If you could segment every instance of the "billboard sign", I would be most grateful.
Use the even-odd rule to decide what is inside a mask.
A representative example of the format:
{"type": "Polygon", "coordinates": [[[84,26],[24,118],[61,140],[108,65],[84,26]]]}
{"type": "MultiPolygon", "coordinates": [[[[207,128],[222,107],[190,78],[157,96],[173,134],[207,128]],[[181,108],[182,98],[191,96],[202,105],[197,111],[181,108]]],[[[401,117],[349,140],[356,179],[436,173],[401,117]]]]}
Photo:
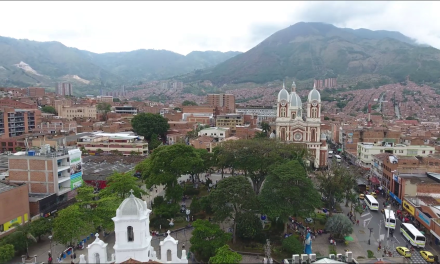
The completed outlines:
{"type": "Polygon", "coordinates": [[[82,178],[82,161],[81,156],[82,152],[78,149],[73,149],[75,150],[69,150],[70,170],[70,186],[71,190],[73,190],[81,186],[83,181],[82,178]]]}

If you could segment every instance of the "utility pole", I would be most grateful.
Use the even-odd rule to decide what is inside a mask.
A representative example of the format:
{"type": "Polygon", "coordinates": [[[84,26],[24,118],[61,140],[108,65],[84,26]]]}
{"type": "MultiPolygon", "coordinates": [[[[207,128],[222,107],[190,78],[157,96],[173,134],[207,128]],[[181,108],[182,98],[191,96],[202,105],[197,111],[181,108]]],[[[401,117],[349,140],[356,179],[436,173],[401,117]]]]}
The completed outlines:
{"type": "Polygon", "coordinates": [[[380,220],[379,225],[379,244],[381,241],[381,228],[382,220],[380,220]]]}
{"type": "Polygon", "coordinates": [[[370,244],[371,237],[372,231],[373,233],[373,228],[368,228],[370,232],[368,243],[370,246],[371,242],[370,244]]]}

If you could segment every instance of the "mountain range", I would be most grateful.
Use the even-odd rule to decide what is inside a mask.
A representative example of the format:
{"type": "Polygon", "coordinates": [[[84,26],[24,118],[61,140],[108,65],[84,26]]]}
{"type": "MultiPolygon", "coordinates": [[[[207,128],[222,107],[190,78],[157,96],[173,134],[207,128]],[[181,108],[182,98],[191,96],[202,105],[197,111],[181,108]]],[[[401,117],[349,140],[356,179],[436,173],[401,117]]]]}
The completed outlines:
{"type": "Polygon", "coordinates": [[[116,88],[123,84],[135,84],[146,81],[173,78],[189,83],[209,80],[217,86],[250,82],[260,84],[290,78],[300,81],[325,78],[352,79],[375,76],[389,82],[405,80],[408,75],[415,82],[439,83],[440,51],[432,47],[420,45],[414,40],[398,32],[378,30],[339,28],[329,24],[314,22],[301,22],[276,32],[245,53],[238,52],[194,51],[185,56],[171,51],[163,50],[139,50],[128,52],[116,52],[99,54],[65,46],[58,42],[42,42],[0,37],[0,86],[40,86],[53,87],[57,81],[72,81],[76,87],[84,86],[88,93],[97,92],[102,86],[106,89],[116,88]]]}
{"type": "Polygon", "coordinates": [[[356,29],[339,28],[329,24],[314,22],[308,23],[300,22],[273,34],[253,48],[246,52],[238,55],[214,67],[180,77],[186,81],[209,80],[217,86],[240,83],[264,83],[283,79],[287,77],[299,80],[307,80],[328,78],[349,79],[365,76],[375,76],[389,82],[404,81],[408,75],[411,80],[420,83],[426,82],[439,83],[438,70],[440,66],[440,51],[432,47],[417,44],[416,41],[398,32],[380,30],[356,29]]]}
{"type": "Polygon", "coordinates": [[[115,85],[162,79],[187,73],[196,70],[214,66],[240,53],[241,52],[193,51],[185,56],[171,51],[163,50],[139,50],[127,52],[104,53],[100,54],[68,47],[58,42],[41,42],[3,37],[0,37],[0,86],[53,86],[56,81],[71,81],[77,85],[98,86],[103,85],[108,87],[115,85]]]}

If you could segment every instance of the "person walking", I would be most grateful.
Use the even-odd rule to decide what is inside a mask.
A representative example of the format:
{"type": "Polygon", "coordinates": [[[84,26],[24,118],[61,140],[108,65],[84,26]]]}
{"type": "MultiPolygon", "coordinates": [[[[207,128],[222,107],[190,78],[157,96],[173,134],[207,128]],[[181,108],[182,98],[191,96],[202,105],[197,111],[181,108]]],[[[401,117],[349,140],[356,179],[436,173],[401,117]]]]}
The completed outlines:
{"type": "Polygon", "coordinates": [[[359,225],[359,220],[357,220],[356,225],[360,226],[359,225]]]}

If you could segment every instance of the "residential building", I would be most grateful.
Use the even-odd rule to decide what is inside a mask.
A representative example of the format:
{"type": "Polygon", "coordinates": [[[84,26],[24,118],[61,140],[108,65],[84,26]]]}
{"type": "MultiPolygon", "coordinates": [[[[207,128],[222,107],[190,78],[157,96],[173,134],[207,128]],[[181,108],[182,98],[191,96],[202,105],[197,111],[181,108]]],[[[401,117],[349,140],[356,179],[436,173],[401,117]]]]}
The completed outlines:
{"type": "Polygon", "coordinates": [[[68,83],[64,82],[62,83],[58,83],[56,89],[56,93],[57,95],[66,96],[72,96],[73,94],[73,88],[71,83],[68,83]]]}
{"type": "Polygon", "coordinates": [[[0,204],[1,202],[0,211],[0,238],[6,235],[6,234],[14,229],[12,225],[16,223],[21,224],[28,222],[30,218],[30,214],[28,198],[28,186],[23,183],[12,183],[5,181],[0,181],[0,204]]]}
{"type": "Polygon", "coordinates": [[[213,127],[209,127],[211,128],[206,128],[201,130],[198,132],[198,136],[205,136],[209,137],[214,138],[215,142],[219,142],[224,141],[225,138],[229,137],[229,128],[213,127]]]}
{"type": "Polygon", "coordinates": [[[78,138],[77,145],[79,148],[83,148],[89,152],[89,154],[94,155],[100,152],[99,150],[107,153],[116,152],[116,151],[126,156],[132,155],[132,153],[138,153],[141,155],[148,155],[148,143],[142,140],[137,136],[131,135],[127,133],[95,133],[95,134],[78,138]]]}
{"type": "Polygon", "coordinates": [[[31,97],[43,97],[45,94],[45,88],[39,87],[28,87],[28,96],[31,97]]]}
{"type": "Polygon", "coordinates": [[[76,118],[87,118],[96,119],[97,117],[97,110],[95,105],[78,105],[77,104],[68,106],[62,105],[57,105],[56,109],[59,116],[66,119],[71,120],[75,119],[76,118]]]}
{"type": "Polygon", "coordinates": [[[108,96],[100,95],[102,96],[98,96],[96,97],[98,102],[103,102],[112,104],[113,102],[113,96],[108,96]]]}
{"type": "Polygon", "coordinates": [[[138,109],[137,108],[130,105],[124,105],[122,106],[115,106],[114,108],[115,113],[120,114],[130,114],[134,115],[138,113],[138,109]]]}
{"type": "Polygon", "coordinates": [[[225,107],[228,109],[229,113],[235,113],[235,96],[232,94],[208,94],[207,97],[207,104],[212,107],[225,107]]]}
{"type": "Polygon", "coordinates": [[[277,116],[276,111],[276,106],[246,106],[248,107],[241,108],[237,108],[236,111],[237,114],[258,116],[257,117],[257,125],[259,125],[263,122],[265,122],[269,123],[275,120],[277,116]]]}
{"type": "Polygon", "coordinates": [[[14,100],[9,98],[4,98],[0,100],[0,107],[6,107],[20,109],[38,109],[38,107],[36,103],[25,103],[18,100],[14,100]]]}
{"type": "Polygon", "coordinates": [[[278,95],[277,104],[277,117],[275,123],[275,133],[271,133],[271,138],[276,138],[285,142],[305,145],[314,158],[314,167],[317,168],[321,167],[322,168],[327,167],[327,156],[328,154],[326,142],[326,135],[321,132],[321,99],[319,91],[315,87],[309,92],[306,106],[306,110],[303,116],[303,105],[300,97],[296,92],[296,85],[293,81],[291,93],[286,90],[284,84],[278,95]]]}
{"type": "Polygon", "coordinates": [[[366,168],[370,168],[372,162],[373,156],[382,153],[389,153],[394,155],[407,156],[426,156],[431,155],[435,153],[435,147],[431,146],[423,145],[417,145],[396,144],[389,142],[367,143],[363,142],[357,144],[357,154],[358,164],[366,168]]]}
{"type": "Polygon", "coordinates": [[[81,156],[82,152],[77,148],[69,148],[65,147],[56,149],[52,148],[48,145],[45,145],[37,151],[33,150],[18,152],[13,155],[8,156],[9,164],[9,181],[12,183],[26,183],[26,188],[28,188],[31,206],[31,216],[38,215],[45,215],[59,209],[59,206],[65,206],[67,202],[73,199],[76,195],[76,189],[82,185],[82,163],[81,156]],[[45,201],[46,207],[39,203],[45,201]],[[54,203],[50,205],[51,199],[54,203]]]}
{"type": "Polygon", "coordinates": [[[0,134],[7,138],[18,136],[28,133],[35,129],[36,125],[40,123],[41,115],[41,110],[34,110],[18,109],[10,108],[4,107],[6,108],[0,108],[0,134]]]}
{"type": "Polygon", "coordinates": [[[38,126],[37,124],[36,128],[32,131],[36,133],[46,134],[69,133],[74,132],[72,133],[77,133],[77,122],[75,121],[69,121],[57,119],[53,119],[47,122],[41,122],[38,126]]]}
{"type": "Polygon", "coordinates": [[[233,129],[235,129],[236,126],[243,126],[244,124],[244,118],[242,115],[236,114],[228,114],[224,115],[218,115],[216,118],[216,126],[219,127],[225,127],[233,129]]]}

